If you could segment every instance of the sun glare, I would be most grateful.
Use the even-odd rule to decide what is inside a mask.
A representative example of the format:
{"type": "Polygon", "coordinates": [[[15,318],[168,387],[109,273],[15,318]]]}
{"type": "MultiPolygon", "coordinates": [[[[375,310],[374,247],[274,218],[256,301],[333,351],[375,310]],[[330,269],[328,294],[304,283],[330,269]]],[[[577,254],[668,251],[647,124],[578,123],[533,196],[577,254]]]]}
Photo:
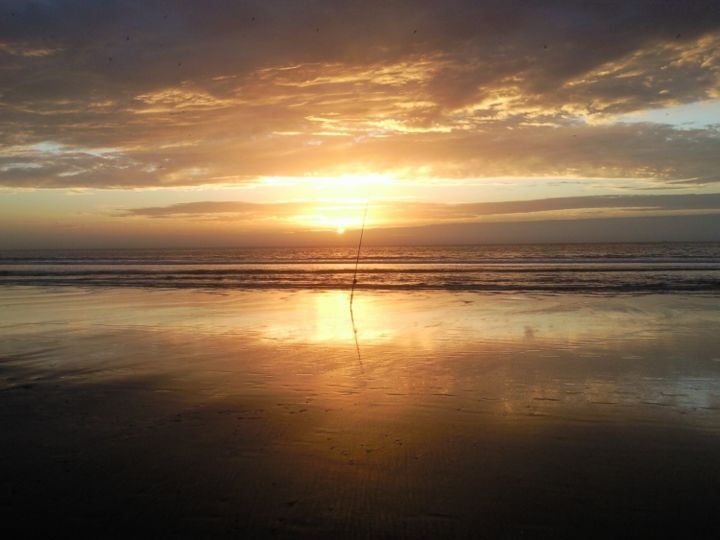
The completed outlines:
{"type": "MultiPolygon", "coordinates": [[[[286,196],[303,202],[300,211],[287,218],[288,222],[310,230],[333,232],[338,235],[343,235],[347,230],[361,229],[366,206],[370,200],[382,200],[388,197],[389,189],[395,187],[395,177],[383,174],[348,174],[329,177],[265,177],[262,182],[267,186],[282,186],[286,196]]],[[[378,208],[373,209],[371,203],[365,224],[371,227],[383,222],[378,208]]]]}
{"type": "MultiPolygon", "coordinates": [[[[379,175],[359,177],[344,176],[332,179],[314,179],[311,188],[314,193],[311,197],[314,202],[308,204],[304,212],[294,217],[293,221],[311,229],[315,229],[335,231],[336,235],[343,235],[348,229],[358,229],[362,226],[364,213],[370,197],[373,193],[372,186],[391,181],[379,175]]],[[[376,221],[377,216],[372,216],[365,224],[376,221]]]]}
{"type": "Polygon", "coordinates": [[[280,186],[287,187],[296,198],[302,198],[303,194],[311,195],[315,197],[320,197],[324,200],[345,199],[381,195],[384,189],[393,185],[395,180],[392,176],[385,174],[344,174],[336,176],[278,177],[265,177],[262,181],[265,186],[280,186]]]}
{"type": "Polygon", "coordinates": [[[320,230],[333,231],[339,235],[344,234],[346,230],[360,228],[362,223],[364,204],[355,203],[335,204],[321,204],[308,208],[308,212],[294,216],[292,220],[303,227],[315,230],[320,230]]]}

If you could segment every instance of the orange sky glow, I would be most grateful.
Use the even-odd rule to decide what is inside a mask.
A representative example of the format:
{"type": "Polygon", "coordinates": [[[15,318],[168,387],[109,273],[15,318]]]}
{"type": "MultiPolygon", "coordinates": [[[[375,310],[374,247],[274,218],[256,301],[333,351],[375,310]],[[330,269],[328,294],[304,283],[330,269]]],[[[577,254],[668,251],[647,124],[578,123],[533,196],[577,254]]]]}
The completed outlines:
{"type": "MultiPolygon", "coordinates": [[[[717,3],[629,2],[586,3],[480,2],[210,2],[204,4],[149,2],[141,9],[112,5],[89,11],[73,2],[15,3],[0,20],[0,120],[0,228],[0,248],[15,247],[255,243],[352,242],[368,205],[367,228],[376,231],[369,241],[394,242],[394,229],[418,229],[417,241],[461,242],[492,241],[493,235],[508,241],[537,240],[532,231],[561,222],[577,222],[579,231],[598,220],[618,225],[622,219],[659,232],[651,240],[671,239],[665,232],[684,222],[684,240],[709,239],[707,227],[720,222],[720,22],[717,3]],[[452,233],[425,236],[426,227],[455,227],[452,233]],[[523,224],[512,234],[501,233],[511,223],[523,224]]],[[[561,241],[548,232],[544,240],[561,241]]]]}

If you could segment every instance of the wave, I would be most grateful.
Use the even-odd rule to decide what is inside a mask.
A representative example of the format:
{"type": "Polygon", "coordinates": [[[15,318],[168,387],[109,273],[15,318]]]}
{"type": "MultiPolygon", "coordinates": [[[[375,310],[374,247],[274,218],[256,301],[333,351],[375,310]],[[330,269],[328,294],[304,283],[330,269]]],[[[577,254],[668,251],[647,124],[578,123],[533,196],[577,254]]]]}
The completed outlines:
{"type": "MultiPolygon", "coordinates": [[[[500,264],[531,263],[546,264],[572,262],[585,263],[597,262],[646,263],[703,263],[720,264],[720,243],[680,243],[676,244],[594,244],[503,246],[386,247],[363,247],[362,262],[372,264],[397,264],[404,263],[427,264],[500,264]]],[[[0,251],[0,266],[24,264],[61,265],[110,265],[117,266],[140,265],[266,265],[285,264],[290,265],[327,264],[347,262],[355,259],[355,247],[336,248],[268,248],[172,249],[52,250],[26,250],[0,251]]]]}
{"type": "MultiPolygon", "coordinates": [[[[495,270],[433,268],[429,269],[408,268],[402,269],[363,269],[358,274],[358,289],[402,290],[535,291],[720,291],[720,270],[703,268],[617,269],[580,268],[566,269],[549,267],[544,269],[514,268],[495,270]]],[[[46,270],[0,271],[0,285],[104,286],[117,287],[241,289],[245,288],[342,289],[350,288],[354,270],[343,268],[333,270],[323,269],[268,270],[264,269],[226,271],[202,269],[168,272],[153,270],[116,271],[110,270],[50,271],[46,270]]]]}
{"type": "MultiPolygon", "coordinates": [[[[363,256],[358,275],[358,288],[384,290],[531,291],[548,292],[720,292],[720,244],[682,244],[662,246],[652,245],[455,247],[445,248],[370,248],[363,256]]],[[[270,249],[186,250],[126,250],[31,252],[0,252],[0,285],[141,287],[158,288],[257,289],[265,288],[300,289],[349,289],[355,271],[353,250],[344,248],[309,248],[288,250],[270,249]]]]}
{"type": "MultiPolygon", "coordinates": [[[[508,273],[519,274],[556,273],[614,273],[697,272],[718,270],[718,264],[692,265],[609,265],[599,263],[591,265],[567,265],[563,266],[545,265],[508,265],[500,267],[467,264],[462,266],[434,265],[417,266],[413,265],[395,265],[391,267],[368,267],[364,264],[358,271],[359,275],[392,274],[477,274],[481,273],[504,274],[508,273]]],[[[355,273],[354,264],[343,267],[321,268],[277,268],[269,267],[216,269],[216,268],[175,269],[158,267],[145,269],[133,268],[111,269],[91,269],[85,268],[68,270],[43,268],[33,269],[0,270],[0,277],[102,276],[106,275],[133,276],[140,275],[170,277],[193,276],[214,276],[223,277],[251,275],[298,275],[311,274],[316,275],[351,274],[355,273]]]]}

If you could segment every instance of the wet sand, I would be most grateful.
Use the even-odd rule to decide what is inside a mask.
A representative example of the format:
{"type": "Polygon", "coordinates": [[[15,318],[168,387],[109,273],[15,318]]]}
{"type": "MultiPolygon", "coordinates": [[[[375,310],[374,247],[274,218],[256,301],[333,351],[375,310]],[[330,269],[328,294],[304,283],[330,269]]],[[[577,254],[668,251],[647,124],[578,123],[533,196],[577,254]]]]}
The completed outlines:
{"type": "Polygon", "coordinates": [[[355,297],[354,329],[346,292],[249,291],[220,294],[197,291],[8,287],[0,290],[0,517],[9,536],[95,534],[101,537],[156,537],[517,538],[717,537],[720,530],[716,509],[720,501],[720,306],[717,297],[672,295],[611,296],[362,292],[355,297]]]}

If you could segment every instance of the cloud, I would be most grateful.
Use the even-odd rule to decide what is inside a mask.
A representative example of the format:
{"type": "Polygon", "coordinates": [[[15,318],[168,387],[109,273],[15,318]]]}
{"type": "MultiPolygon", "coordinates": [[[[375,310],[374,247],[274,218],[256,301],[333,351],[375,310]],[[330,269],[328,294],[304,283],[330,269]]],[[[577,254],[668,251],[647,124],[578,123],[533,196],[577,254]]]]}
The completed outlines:
{"type": "MultiPolygon", "coordinates": [[[[720,213],[697,215],[644,215],[629,217],[600,217],[575,219],[570,226],[566,220],[554,219],[523,220],[494,222],[445,222],[422,226],[381,227],[366,231],[363,241],[367,246],[390,245],[480,244],[550,242],[601,242],[720,241],[720,213]]],[[[288,246],[357,245],[357,231],[350,230],[345,235],[337,235],[334,230],[286,229],[267,229],[257,230],[241,227],[229,227],[224,223],[189,221],[184,228],[164,227],[164,220],[156,220],[151,223],[119,220],[114,224],[110,223],[89,227],[67,227],[57,223],[3,222],[3,230],[10,233],[0,236],[0,245],[3,249],[24,248],[76,248],[80,246],[106,249],[112,247],[162,247],[213,246],[217,247],[240,246],[288,246]]]]}
{"type": "MultiPolygon", "coordinates": [[[[554,217],[563,219],[583,217],[609,217],[655,215],[687,215],[697,213],[720,213],[720,194],[626,195],[569,197],[515,201],[449,204],[393,201],[373,201],[371,205],[371,226],[376,227],[392,225],[421,225],[458,222],[465,223],[483,221],[520,221],[546,219],[554,217]]],[[[363,211],[363,204],[356,202],[343,202],[321,203],[316,202],[270,203],[263,204],[227,201],[202,201],[153,207],[132,208],[115,213],[117,217],[218,221],[246,222],[250,224],[260,222],[265,226],[272,221],[277,226],[294,226],[308,216],[339,217],[346,220],[350,216],[360,216],[363,211]]],[[[310,219],[310,224],[317,226],[319,221],[310,219]]]]}
{"type": "Polygon", "coordinates": [[[718,169],[718,129],[679,130],[664,124],[626,125],[613,122],[617,114],[720,98],[720,6],[714,1],[675,2],[637,1],[584,3],[512,1],[309,1],[178,2],[150,1],[135,5],[113,0],[97,4],[70,0],[51,2],[6,2],[0,22],[2,74],[0,87],[0,185],[16,187],[151,187],[250,182],[262,176],[337,174],[350,171],[386,172],[401,177],[561,176],[643,178],[668,182],[715,177],[718,169]],[[31,150],[39,144],[56,145],[61,151],[51,156],[31,150]],[[114,148],[113,155],[97,156],[97,148],[114,148]]]}
{"type": "Polygon", "coordinates": [[[581,219],[574,220],[571,228],[565,220],[549,220],[488,223],[452,223],[431,225],[419,227],[402,227],[376,231],[363,239],[366,245],[394,245],[481,244],[539,243],[638,242],[686,242],[690,241],[707,242],[720,242],[720,214],[706,215],[651,216],[581,219]]]}
{"type": "Polygon", "coordinates": [[[62,49],[44,47],[28,46],[21,43],[12,43],[0,42],[0,54],[5,54],[32,58],[35,57],[44,57],[57,53],[62,49]]]}
{"type": "Polygon", "coordinates": [[[178,218],[204,217],[209,215],[222,214],[237,216],[255,217],[264,214],[281,214],[288,215],[303,209],[303,203],[283,203],[265,204],[223,201],[219,202],[214,201],[200,202],[180,203],[168,206],[137,208],[121,211],[117,215],[121,217],[178,218]]]}

